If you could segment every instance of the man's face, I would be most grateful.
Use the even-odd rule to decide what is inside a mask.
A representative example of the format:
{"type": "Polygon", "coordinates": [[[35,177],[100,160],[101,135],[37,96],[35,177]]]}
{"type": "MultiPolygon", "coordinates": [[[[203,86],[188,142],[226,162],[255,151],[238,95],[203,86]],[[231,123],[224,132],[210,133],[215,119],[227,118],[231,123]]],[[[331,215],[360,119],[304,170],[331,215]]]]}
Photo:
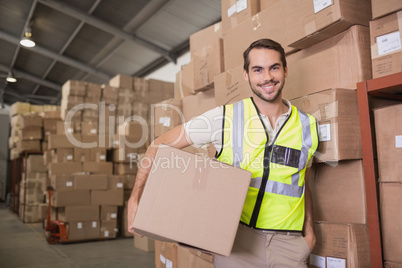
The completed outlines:
{"type": "Polygon", "coordinates": [[[280,53],[275,50],[262,48],[253,48],[249,54],[249,59],[250,63],[248,73],[244,70],[244,77],[249,83],[252,90],[256,96],[268,102],[275,102],[281,94],[287,75],[287,68],[284,68],[280,57],[280,53]]]}

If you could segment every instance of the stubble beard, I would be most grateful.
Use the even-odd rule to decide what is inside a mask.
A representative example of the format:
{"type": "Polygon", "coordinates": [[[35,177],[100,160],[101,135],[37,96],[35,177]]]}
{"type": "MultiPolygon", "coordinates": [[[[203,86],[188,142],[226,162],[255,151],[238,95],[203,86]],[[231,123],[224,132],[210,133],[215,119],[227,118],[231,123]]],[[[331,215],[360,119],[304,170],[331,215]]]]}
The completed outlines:
{"type": "Polygon", "coordinates": [[[285,81],[283,81],[275,96],[271,99],[266,98],[266,97],[254,87],[252,85],[250,81],[249,82],[250,87],[254,94],[258,96],[261,99],[267,102],[272,103],[276,101],[281,94],[285,83],[285,81]]]}

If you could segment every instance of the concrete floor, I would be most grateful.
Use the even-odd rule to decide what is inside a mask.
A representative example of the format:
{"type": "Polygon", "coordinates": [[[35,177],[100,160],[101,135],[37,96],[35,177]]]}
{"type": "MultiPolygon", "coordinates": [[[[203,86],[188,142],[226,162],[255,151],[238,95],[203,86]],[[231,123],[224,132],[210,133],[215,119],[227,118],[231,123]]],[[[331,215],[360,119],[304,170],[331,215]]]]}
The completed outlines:
{"type": "Polygon", "coordinates": [[[154,252],[145,252],[133,247],[133,238],[121,238],[105,241],[88,242],[69,244],[59,244],[51,245],[46,242],[41,223],[25,224],[14,214],[6,207],[5,203],[0,203],[0,266],[3,268],[18,268],[22,267],[37,268],[57,267],[60,268],[69,267],[80,268],[95,267],[99,268],[106,267],[112,267],[151,268],[155,267],[154,252]]]}

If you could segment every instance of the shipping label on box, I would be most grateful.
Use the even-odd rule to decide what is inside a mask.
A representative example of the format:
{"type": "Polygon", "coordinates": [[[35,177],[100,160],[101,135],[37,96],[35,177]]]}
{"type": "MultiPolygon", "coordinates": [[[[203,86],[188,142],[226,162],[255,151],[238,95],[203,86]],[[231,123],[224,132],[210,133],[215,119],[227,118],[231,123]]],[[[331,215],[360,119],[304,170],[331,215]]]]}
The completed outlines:
{"type": "Polygon", "coordinates": [[[160,146],[154,161],[152,170],[148,178],[139,206],[134,223],[134,228],[136,232],[155,239],[177,241],[227,256],[230,254],[232,248],[244,202],[251,178],[251,173],[215,160],[209,159],[166,146],[160,146]],[[211,219],[215,219],[212,224],[211,219]]]}
{"type": "Polygon", "coordinates": [[[370,251],[368,231],[366,224],[348,224],[325,222],[314,222],[314,228],[317,239],[316,245],[313,250],[310,256],[309,267],[313,268],[334,267],[354,267],[358,268],[371,267],[370,251]]]}
{"type": "Polygon", "coordinates": [[[371,53],[373,74],[373,78],[376,78],[397,73],[402,71],[402,65],[400,64],[402,60],[402,11],[400,11],[370,22],[371,48],[371,53]]]}

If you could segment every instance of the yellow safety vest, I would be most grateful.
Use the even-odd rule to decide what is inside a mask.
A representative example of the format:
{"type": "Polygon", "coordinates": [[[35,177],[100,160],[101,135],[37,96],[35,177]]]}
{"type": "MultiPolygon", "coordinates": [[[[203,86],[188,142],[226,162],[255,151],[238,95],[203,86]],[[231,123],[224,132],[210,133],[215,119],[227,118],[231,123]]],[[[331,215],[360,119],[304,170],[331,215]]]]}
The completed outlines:
{"type": "Polygon", "coordinates": [[[247,170],[252,173],[252,178],[244,205],[240,221],[253,228],[272,230],[295,231],[302,231],[303,227],[305,210],[304,202],[305,180],[305,173],[307,164],[317,149],[319,143],[317,123],[315,118],[300,111],[292,105],[290,115],[277,134],[270,146],[267,132],[257,107],[251,97],[235,103],[224,106],[223,141],[223,148],[216,156],[218,160],[247,170]]]}

